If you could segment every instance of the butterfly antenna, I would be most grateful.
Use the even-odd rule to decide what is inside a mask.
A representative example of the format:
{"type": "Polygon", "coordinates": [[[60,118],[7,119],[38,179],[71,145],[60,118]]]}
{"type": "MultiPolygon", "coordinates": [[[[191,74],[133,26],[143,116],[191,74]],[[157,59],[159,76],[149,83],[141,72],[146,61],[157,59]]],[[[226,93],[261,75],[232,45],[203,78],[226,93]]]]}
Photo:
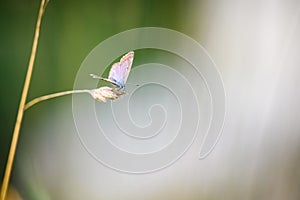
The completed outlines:
{"type": "Polygon", "coordinates": [[[127,83],[125,84],[133,85],[137,87],[141,86],[139,84],[127,83]]]}
{"type": "Polygon", "coordinates": [[[100,76],[94,74],[90,74],[91,77],[95,79],[100,79],[100,76]]]}

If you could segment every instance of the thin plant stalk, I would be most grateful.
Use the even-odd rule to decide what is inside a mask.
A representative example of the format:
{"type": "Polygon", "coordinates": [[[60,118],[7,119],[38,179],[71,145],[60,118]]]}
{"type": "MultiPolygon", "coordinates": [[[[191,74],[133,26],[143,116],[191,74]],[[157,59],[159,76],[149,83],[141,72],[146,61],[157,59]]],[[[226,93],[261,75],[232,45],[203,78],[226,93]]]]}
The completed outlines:
{"type": "Polygon", "coordinates": [[[26,110],[37,103],[41,102],[42,101],[47,100],[49,99],[58,97],[70,94],[81,93],[87,93],[92,94],[91,91],[92,90],[71,90],[69,91],[65,91],[51,94],[42,96],[34,99],[27,103],[24,108],[24,112],[26,110]]]}
{"type": "Polygon", "coordinates": [[[12,169],[13,164],[17,145],[19,136],[20,129],[23,117],[25,105],[29,88],[33,69],[35,60],[38,43],[39,35],[40,31],[40,27],[42,19],[46,6],[49,1],[50,0],[41,0],[35,31],[32,48],[28,66],[27,72],[20,102],[15,125],[13,134],[9,153],[6,167],[3,181],[1,189],[1,200],[5,200],[12,169]]]}

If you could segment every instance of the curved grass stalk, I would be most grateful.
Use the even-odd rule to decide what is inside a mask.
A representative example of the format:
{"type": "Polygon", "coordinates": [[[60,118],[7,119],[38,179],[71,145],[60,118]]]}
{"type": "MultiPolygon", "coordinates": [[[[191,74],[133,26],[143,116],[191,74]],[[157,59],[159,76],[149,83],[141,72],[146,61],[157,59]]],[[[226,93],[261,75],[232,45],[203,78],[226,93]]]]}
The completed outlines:
{"type": "Polygon", "coordinates": [[[71,90],[69,91],[65,91],[51,94],[42,96],[34,99],[27,103],[24,107],[24,111],[31,107],[32,106],[42,101],[48,100],[49,99],[58,97],[70,94],[81,93],[88,93],[92,95],[91,90],[71,90]]]}

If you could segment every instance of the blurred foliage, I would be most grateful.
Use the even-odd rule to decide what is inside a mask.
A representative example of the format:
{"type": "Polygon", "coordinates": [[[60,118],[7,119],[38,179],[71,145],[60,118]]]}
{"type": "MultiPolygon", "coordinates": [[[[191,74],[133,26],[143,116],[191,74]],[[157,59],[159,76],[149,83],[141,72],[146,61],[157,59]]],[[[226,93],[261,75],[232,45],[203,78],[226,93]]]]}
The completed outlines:
{"type": "MultiPolygon", "coordinates": [[[[198,162],[194,167],[188,163],[185,169],[180,162],[176,165],[183,174],[171,178],[170,171],[164,174],[156,174],[160,179],[150,179],[153,183],[150,188],[151,195],[146,196],[151,199],[160,197],[176,199],[185,199],[187,193],[194,195],[189,199],[299,199],[300,172],[299,139],[299,92],[294,91],[298,86],[299,62],[298,56],[299,2],[271,1],[258,2],[254,1],[216,1],[152,0],[84,0],[50,0],[42,24],[36,60],[28,96],[28,100],[47,94],[72,89],[76,74],[82,62],[91,50],[102,41],[116,34],[129,29],[141,27],[162,27],[177,30],[198,39],[200,37],[206,39],[206,47],[220,68],[220,72],[223,76],[228,100],[228,116],[225,127],[226,131],[219,142],[215,153],[204,162],[198,162]],[[284,61],[284,56],[291,56],[284,61]]],[[[0,105],[0,177],[2,182],[3,175],[21,93],[26,73],[32,42],[38,9],[40,4],[40,0],[1,0],[0,5],[1,45],[0,88],[1,92],[0,105]]],[[[20,142],[17,151],[15,170],[12,174],[12,183],[19,193],[33,200],[37,195],[46,197],[47,193],[43,194],[45,185],[33,180],[33,185],[14,181],[14,176],[30,181],[27,174],[16,168],[24,168],[20,161],[21,153],[27,154],[22,145],[29,146],[42,138],[39,131],[45,127],[49,129],[41,134],[62,134],[65,139],[69,139],[71,134],[67,135],[64,127],[56,128],[55,124],[64,124],[59,120],[65,116],[53,117],[59,115],[54,108],[52,115],[48,113],[54,102],[71,101],[70,96],[42,103],[25,113],[20,138],[20,142]],[[56,118],[46,122],[48,126],[37,127],[43,119],[56,118]],[[25,134],[27,141],[22,143],[25,134]],[[30,121],[27,114],[30,111],[30,121]]],[[[141,176],[130,177],[123,174],[112,179],[121,186],[125,185],[129,187],[140,184],[141,176]]],[[[59,136],[50,141],[45,137],[40,145],[44,152],[65,145],[59,136]]],[[[64,179],[62,174],[70,169],[61,169],[55,178],[52,172],[47,174],[60,191],[53,190],[51,194],[59,196],[65,181],[57,181],[57,177],[64,179]]],[[[148,61],[146,54],[156,54],[150,50],[137,51],[134,66],[148,61]]],[[[51,162],[59,157],[66,164],[64,155],[57,155],[52,152],[44,160],[51,162]]],[[[111,191],[116,193],[122,192],[132,199],[124,188],[110,187],[111,191]]],[[[65,114],[69,124],[73,123],[71,109],[67,112],[59,112],[65,114]]],[[[92,185],[97,193],[100,186],[91,181],[92,185]]],[[[185,157],[183,162],[190,158],[194,165],[195,157],[185,157]]],[[[139,191],[142,187],[130,188],[134,192],[139,191]]],[[[30,154],[25,161],[32,162],[30,154]]],[[[40,166],[48,166],[46,161],[40,166]]],[[[71,157],[72,162],[78,158],[71,157]]],[[[108,183],[104,181],[102,186],[108,183]]]]}
{"type": "MultiPolygon", "coordinates": [[[[127,1],[115,0],[109,0],[75,1],[71,0],[61,1],[51,0],[44,15],[35,65],[28,96],[28,100],[46,94],[71,89],[76,73],[79,68],[82,61],[93,48],[99,43],[109,37],[125,30],[137,27],[154,26],[169,28],[181,31],[179,16],[181,5],[185,1],[165,1],[155,0],[149,1],[131,0],[127,1]]],[[[0,100],[0,133],[1,137],[0,144],[0,169],[1,173],[0,178],[2,180],[14,124],[30,54],[34,30],[38,10],[40,2],[27,0],[0,1],[1,43],[0,54],[1,60],[0,85],[2,94],[0,100]]],[[[42,110],[33,114],[37,119],[42,110]]]]}

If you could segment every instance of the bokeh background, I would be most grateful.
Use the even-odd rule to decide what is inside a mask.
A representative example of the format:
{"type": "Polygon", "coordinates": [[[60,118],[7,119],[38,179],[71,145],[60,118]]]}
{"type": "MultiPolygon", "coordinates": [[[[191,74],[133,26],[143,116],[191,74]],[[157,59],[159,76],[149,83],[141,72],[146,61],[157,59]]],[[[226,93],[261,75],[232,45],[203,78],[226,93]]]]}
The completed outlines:
{"type": "MultiPolygon", "coordinates": [[[[205,47],[217,65],[224,82],[227,96],[227,116],[222,136],[213,153],[204,160],[197,160],[198,147],[192,147],[183,158],[167,169],[155,173],[143,175],[132,175],[115,172],[101,165],[87,154],[77,137],[72,115],[72,100],[70,95],[38,104],[25,113],[11,181],[10,194],[15,199],[253,199],[300,199],[300,105],[299,77],[300,71],[299,43],[300,27],[300,2],[296,0],[254,1],[246,0],[214,1],[173,1],[169,0],[135,1],[104,0],[98,1],[61,1],[51,0],[44,15],[35,67],[31,83],[28,99],[46,94],[72,89],[77,71],[87,54],[100,42],[113,35],[132,28],[149,26],[170,28],[181,32],[195,39],[205,47]]],[[[29,57],[37,14],[40,2],[25,0],[1,1],[0,2],[1,45],[0,89],[0,176],[2,180],[17,111],[29,57]]]]}

